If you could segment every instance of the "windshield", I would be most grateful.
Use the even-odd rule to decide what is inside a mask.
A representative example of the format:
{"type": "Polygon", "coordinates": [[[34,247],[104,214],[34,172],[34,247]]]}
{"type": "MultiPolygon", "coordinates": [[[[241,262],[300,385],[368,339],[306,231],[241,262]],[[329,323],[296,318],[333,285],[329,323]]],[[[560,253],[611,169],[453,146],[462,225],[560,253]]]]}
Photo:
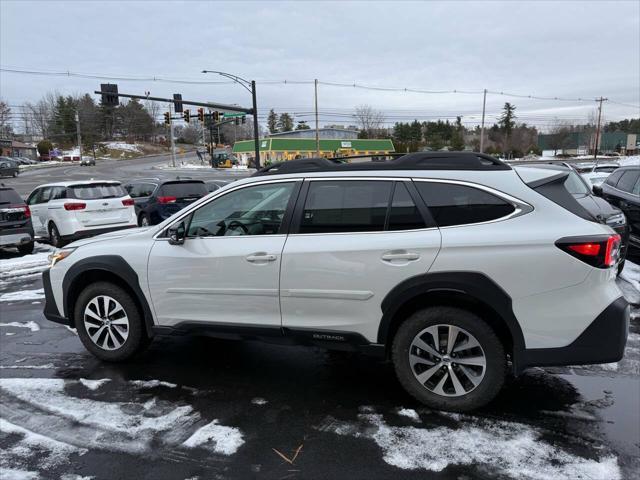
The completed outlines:
{"type": "Polygon", "coordinates": [[[68,187],[68,198],[72,198],[84,200],[115,198],[126,196],[127,194],[123,187],[119,184],[113,183],[106,183],[104,184],[98,184],[76,185],[68,187]]]}

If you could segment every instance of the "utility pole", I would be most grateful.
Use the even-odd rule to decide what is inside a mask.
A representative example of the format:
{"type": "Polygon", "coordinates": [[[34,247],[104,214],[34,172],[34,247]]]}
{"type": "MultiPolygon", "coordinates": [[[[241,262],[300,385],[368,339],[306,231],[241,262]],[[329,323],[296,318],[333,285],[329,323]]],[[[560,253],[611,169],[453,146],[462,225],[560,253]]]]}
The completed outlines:
{"type": "Polygon", "coordinates": [[[317,157],[320,157],[320,150],[319,131],[318,108],[318,81],[316,78],[314,81],[315,93],[314,97],[315,103],[315,131],[316,149],[316,153],[317,157]]]}
{"type": "Polygon", "coordinates": [[[254,129],[254,135],[255,161],[255,166],[258,171],[261,168],[259,142],[260,144],[259,133],[258,114],[257,110],[256,89],[256,84],[255,80],[251,80],[252,105],[253,109],[254,129]]]}
{"type": "Polygon", "coordinates": [[[175,168],[176,166],[176,155],[175,151],[174,134],[174,126],[173,119],[171,116],[171,108],[169,105],[169,117],[170,137],[171,149],[172,163],[172,167],[175,168]]]}
{"type": "Polygon", "coordinates": [[[600,139],[601,122],[602,106],[602,102],[609,99],[601,97],[595,101],[599,102],[598,113],[598,119],[597,123],[596,134],[594,142],[594,160],[597,164],[597,155],[599,147],[600,139]]]}
{"type": "Polygon", "coordinates": [[[484,140],[485,122],[486,100],[487,89],[484,89],[483,94],[483,102],[482,117],[481,126],[480,147],[480,153],[484,153],[484,140]]]}
{"type": "Polygon", "coordinates": [[[79,155],[81,162],[82,160],[82,151],[81,134],[80,125],[79,114],[76,110],[75,116],[76,124],[77,135],[77,139],[79,151],[79,155]]]}

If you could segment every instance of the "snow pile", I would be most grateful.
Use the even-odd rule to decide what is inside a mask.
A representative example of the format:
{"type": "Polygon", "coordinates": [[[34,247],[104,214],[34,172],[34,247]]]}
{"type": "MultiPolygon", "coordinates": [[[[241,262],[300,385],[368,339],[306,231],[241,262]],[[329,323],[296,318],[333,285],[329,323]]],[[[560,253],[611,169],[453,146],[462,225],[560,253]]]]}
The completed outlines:
{"type": "Polygon", "coordinates": [[[398,415],[407,417],[418,423],[420,422],[420,418],[418,413],[414,410],[413,409],[401,408],[402,409],[398,409],[397,413],[398,415]]]}
{"type": "Polygon", "coordinates": [[[5,468],[0,465],[0,479],[5,480],[36,480],[40,478],[39,473],[35,472],[16,469],[10,468],[5,468]]]}
{"type": "Polygon", "coordinates": [[[41,252],[29,255],[25,255],[21,257],[12,259],[3,259],[0,263],[0,286],[9,282],[20,281],[30,279],[39,276],[42,272],[48,268],[49,264],[48,256],[50,252],[41,252]]]}
{"type": "Polygon", "coordinates": [[[213,420],[212,422],[202,427],[195,432],[182,445],[189,448],[198,447],[207,448],[214,452],[228,456],[234,454],[244,442],[241,432],[236,428],[219,425],[217,420],[213,420]]]}
{"type": "Polygon", "coordinates": [[[110,381],[110,379],[108,378],[96,380],[93,380],[81,378],[80,377],[79,382],[87,388],[92,391],[96,390],[102,386],[110,381]]]}
{"type": "Polygon", "coordinates": [[[420,469],[439,472],[450,466],[475,465],[487,472],[479,477],[507,476],[522,479],[549,479],[556,478],[617,480],[621,478],[621,473],[616,457],[606,455],[598,461],[579,457],[563,450],[543,440],[543,432],[531,426],[506,421],[474,419],[463,415],[449,415],[452,420],[461,420],[457,428],[440,426],[432,428],[398,427],[388,425],[379,413],[358,414],[360,424],[352,424],[330,418],[319,430],[373,440],[382,449],[384,462],[402,469],[411,470],[420,469]]]}
{"type": "Polygon", "coordinates": [[[640,266],[627,260],[625,261],[625,265],[620,277],[624,280],[631,284],[639,293],[640,291],[640,266]]]}
{"type": "Polygon", "coordinates": [[[156,388],[161,386],[169,388],[176,388],[177,384],[172,383],[164,381],[156,380],[149,380],[145,381],[141,380],[134,380],[129,382],[139,388],[156,388]]]}
{"type": "Polygon", "coordinates": [[[31,330],[31,332],[39,331],[40,327],[36,322],[32,321],[27,321],[29,322],[16,322],[0,323],[0,327],[10,327],[23,328],[27,328],[31,330]]]}
{"type": "Polygon", "coordinates": [[[138,153],[142,152],[140,146],[136,144],[131,144],[123,142],[118,142],[112,141],[114,142],[106,142],[101,144],[101,146],[108,149],[125,151],[138,153]]]}
{"type": "Polygon", "coordinates": [[[256,397],[251,400],[251,404],[259,406],[265,405],[269,402],[265,399],[260,397],[256,397]]]}
{"type": "Polygon", "coordinates": [[[14,292],[10,292],[2,294],[0,294],[0,302],[28,301],[40,299],[45,298],[44,289],[37,289],[35,290],[26,290],[14,292]]]}
{"type": "Polygon", "coordinates": [[[619,164],[625,166],[629,165],[632,166],[640,166],[640,155],[635,155],[637,156],[630,156],[622,158],[618,161],[619,164]]]}

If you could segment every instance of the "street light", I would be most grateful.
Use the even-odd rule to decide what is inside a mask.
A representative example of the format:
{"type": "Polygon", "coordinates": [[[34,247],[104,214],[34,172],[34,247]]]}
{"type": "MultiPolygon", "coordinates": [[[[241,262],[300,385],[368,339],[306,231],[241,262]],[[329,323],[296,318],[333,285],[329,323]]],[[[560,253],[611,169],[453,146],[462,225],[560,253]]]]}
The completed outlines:
{"type": "Polygon", "coordinates": [[[254,80],[249,81],[236,75],[224,72],[211,70],[202,70],[203,74],[210,73],[217,74],[230,79],[239,84],[249,92],[252,94],[252,111],[254,122],[254,132],[255,154],[255,163],[256,169],[260,169],[259,135],[259,129],[257,113],[256,84],[254,80]]]}

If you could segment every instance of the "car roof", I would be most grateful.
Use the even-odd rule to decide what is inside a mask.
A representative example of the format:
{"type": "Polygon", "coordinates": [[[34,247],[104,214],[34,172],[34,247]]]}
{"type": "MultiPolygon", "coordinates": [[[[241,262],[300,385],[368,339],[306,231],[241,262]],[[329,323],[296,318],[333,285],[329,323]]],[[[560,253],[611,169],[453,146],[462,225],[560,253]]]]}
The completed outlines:
{"type": "Polygon", "coordinates": [[[53,183],[43,184],[36,187],[36,188],[51,187],[55,186],[64,187],[70,187],[83,185],[102,184],[108,184],[121,185],[121,182],[116,180],[78,180],[74,181],[58,182],[53,183]]]}
{"type": "Polygon", "coordinates": [[[626,170],[640,170],[640,165],[625,165],[627,166],[622,166],[615,171],[626,170]]]}

